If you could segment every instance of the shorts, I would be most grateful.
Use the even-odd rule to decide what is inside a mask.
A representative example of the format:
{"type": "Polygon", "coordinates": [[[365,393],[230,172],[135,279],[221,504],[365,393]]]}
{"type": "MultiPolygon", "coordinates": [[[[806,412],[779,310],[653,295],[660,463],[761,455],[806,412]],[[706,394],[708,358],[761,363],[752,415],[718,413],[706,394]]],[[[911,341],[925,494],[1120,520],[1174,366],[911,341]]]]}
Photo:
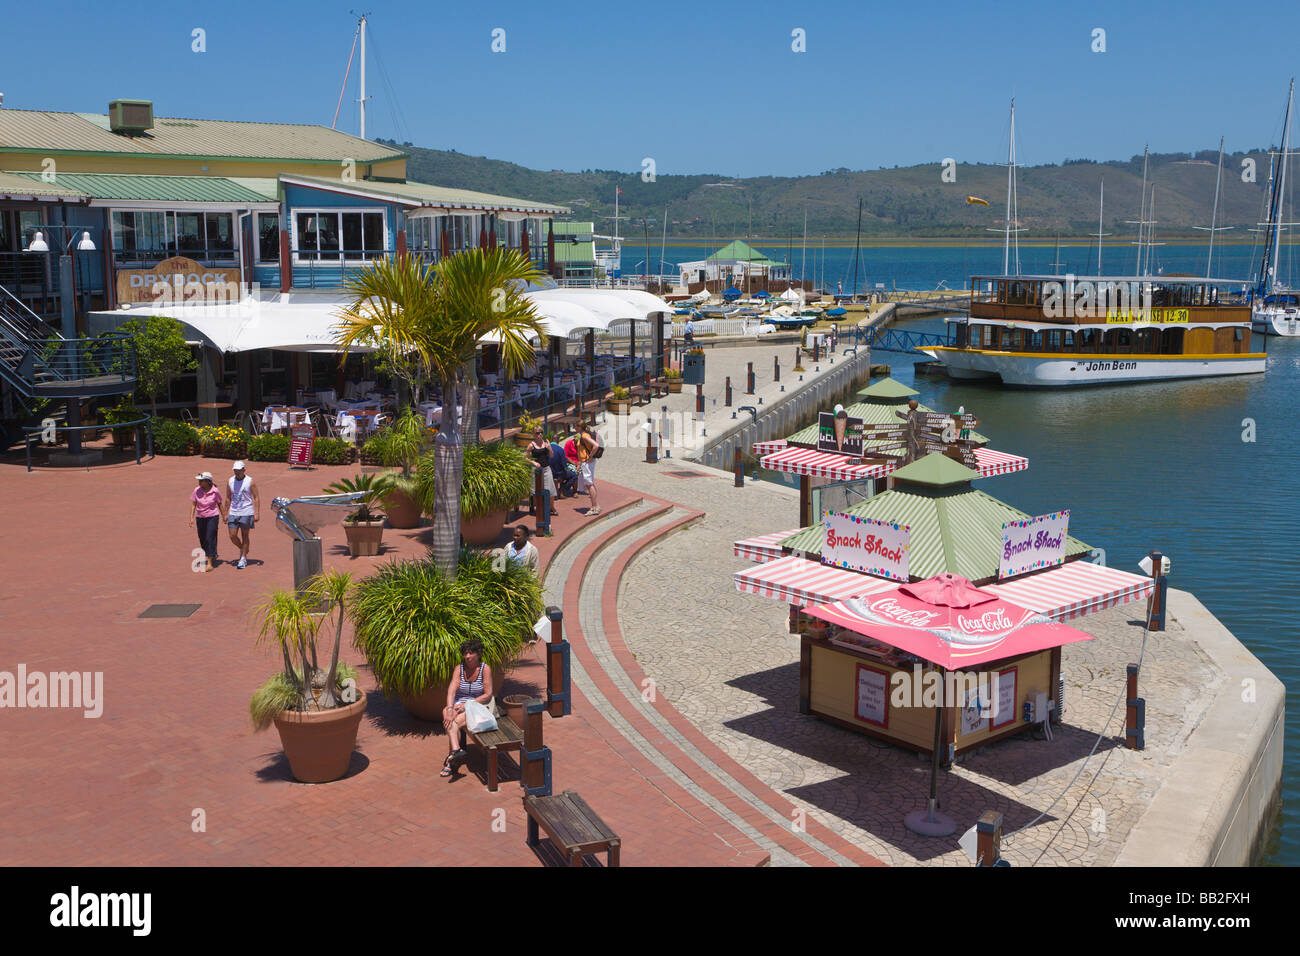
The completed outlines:
{"type": "Polygon", "coordinates": [[[230,515],[227,520],[228,528],[234,528],[241,527],[251,530],[254,528],[255,520],[255,515],[250,515],[238,516],[230,515]]]}

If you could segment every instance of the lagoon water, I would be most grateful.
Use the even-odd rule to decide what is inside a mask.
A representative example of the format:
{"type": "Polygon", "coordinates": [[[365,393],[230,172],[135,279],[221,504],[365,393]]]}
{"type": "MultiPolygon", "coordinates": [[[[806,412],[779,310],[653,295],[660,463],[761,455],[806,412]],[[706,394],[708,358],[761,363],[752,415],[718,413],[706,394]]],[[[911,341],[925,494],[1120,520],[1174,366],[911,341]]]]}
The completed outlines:
{"type": "MultiPolygon", "coordinates": [[[[1193,592],[1287,687],[1286,747],[1280,820],[1265,850],[1265,864],[1300,865],[1300,662],[1297,657],[1300,617],[1294,605],[1300,573],[1300,457],[1295,400],[1300,387],[1300,340],[1268,339],[1268,370],[1264,375],[1065,390],[1006,390],[990,385],[913,375],[912,363],[922,357],[877,351],[872,361],[891,364],[894,377],[918,390],[923,404],[951,412],[960,406],[977,415],[993,447],[1029,457],[1028,470],[979,482],[983,490],[1033,515],[1070,507],[1070,533],[1104,551],[1109,565],[1132,570],[1147,552],[1156,548],[1171,557],[1171,586],[1193,592]]],[[[963,257],[970,256],[969,272],[1000,271],[1002,250],[888,248],[864,252],[864,260],[881,254],[898,276],[898,287],[933,288],[939,278],[960,289],[963,257]],[[996,262],[972,262],[975,252],[996,262]]],[[[1165,246],[1161,257],[1167,272],[1204,271],[1205,248],[1165,246]]],[[[1249,273],[1250,245],[1226,248],[1221,276],[1245,278],[1249,273]]],[[[1039,249],[1030,263],[1022,249],[1022,272],[1048,271],[1056,249],[1039,249]]],[[[942,318],[908,322],[899,327],[943,331],[942,318]]],[[[1090,249],[1062,249],[1063,262],[1073,256],[1079,274],[1090,249]]],[[[1159,634],[1153,634],[1146,653],[1160,655],[1159,634]]]]}

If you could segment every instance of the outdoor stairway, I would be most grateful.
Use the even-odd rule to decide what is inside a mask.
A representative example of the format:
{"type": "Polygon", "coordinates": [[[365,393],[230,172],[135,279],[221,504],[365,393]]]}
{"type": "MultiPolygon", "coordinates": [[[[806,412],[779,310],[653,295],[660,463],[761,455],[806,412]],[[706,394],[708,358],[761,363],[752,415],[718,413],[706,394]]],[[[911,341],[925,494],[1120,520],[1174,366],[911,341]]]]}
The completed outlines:
{"type": "MultiPolygon", "coordinates": [[[[702,515],[698,511],[647,498],[600,517],[567,541],[547,566],[546,602],[563,608],[566,639],[572,644],[572,675],[575,694],[574,713],[585,717],[628,764],[627,773],[639,775],[641,785],[658,789],[694,823],[708,827],[714,836],[736,850],[736,862],[751,865],[767,860],[774,865],[877,865],[881,863],[808,815],[802,828],[802,809],[749,773],[686,720],[643,672],[623,641],[615,605],[623,569],[641,550],[702,515]]],[[[622,833],[625,848],[655,835],[622,833]]]]}

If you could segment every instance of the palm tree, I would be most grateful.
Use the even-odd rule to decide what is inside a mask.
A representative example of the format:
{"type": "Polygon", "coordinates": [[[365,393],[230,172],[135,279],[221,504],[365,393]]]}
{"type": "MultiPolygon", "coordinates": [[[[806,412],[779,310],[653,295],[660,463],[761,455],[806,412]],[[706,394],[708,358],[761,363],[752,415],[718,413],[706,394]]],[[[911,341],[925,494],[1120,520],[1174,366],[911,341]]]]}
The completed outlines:
{"type": "Polygon", "coordinates": [[[439,379],[446,408],[435,444],[435,490],[433,506],[433,557],[437,566],[451,578],[456,575],[460,538],[460,488],[463,465],[463,446],[455,411],[456,395],[463,393],[466,405],[476,405],[477,383],[465,374],[482,337],[493,333],[499,340],[505,373],[517,376],[532,356],[531,338],[543,335],[539,315],[522,295],[528,283],[540,281],[544,275],[516,250],[467,250],[444,259],[435,267],[410,256],[381,259],[349,280],[346,289],[353,301],[341,312],[336,341],[345,356],[352,347],[383,343],[386,349],[416,356],[430,378],[439,379]]]}

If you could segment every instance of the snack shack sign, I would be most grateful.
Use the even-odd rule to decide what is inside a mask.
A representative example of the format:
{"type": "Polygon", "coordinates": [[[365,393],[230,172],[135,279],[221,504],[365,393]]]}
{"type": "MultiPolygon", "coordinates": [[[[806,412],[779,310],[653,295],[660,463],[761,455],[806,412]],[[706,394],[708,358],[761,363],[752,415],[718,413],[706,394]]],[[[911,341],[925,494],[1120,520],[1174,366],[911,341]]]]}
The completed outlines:
{"type": "Polygon", "coordinates": [[[826,514],[824,525],[825,534],[822,552],[822,562],[837,567],[864,572],[893,580],[908,581],[910,526],[842,513],[826,514]]]}
{"type": "Polygon", "coordinates": [[[999,566],[999,579],[1021,574],[1032,570],[1060,565],[1064,562],[1070,513],[1067,509],[1025,520],[1008,522],[1003,525],[1002,544],[999,566]]]}
{"type": "Polygon", "coordinates": [[[238,268],[208,268],[186,257],[173,257],[161,261],[153,270],[118,270],[116,274],[117,302],[122,303],[150,303],[159,304],[215,302],[232,302],[240,300],[240,277],[238,268]]]}

